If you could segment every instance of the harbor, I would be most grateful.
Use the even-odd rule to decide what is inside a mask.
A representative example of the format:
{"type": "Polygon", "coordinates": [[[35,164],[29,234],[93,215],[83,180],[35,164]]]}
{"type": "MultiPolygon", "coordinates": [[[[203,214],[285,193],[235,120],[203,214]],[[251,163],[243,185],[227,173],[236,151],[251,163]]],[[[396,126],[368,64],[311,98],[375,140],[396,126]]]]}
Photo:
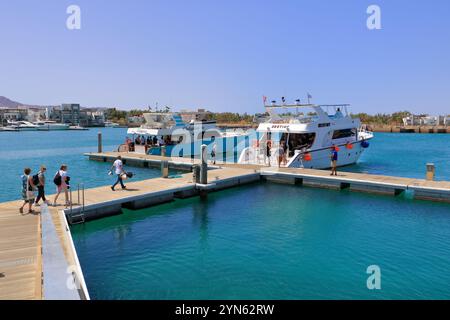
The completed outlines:
{"type": "Polygon", "coordinates": [[[17,301],[32,300],[35,306],[58,304],[107,307],[114,313],[130,301],[152,317],[165,319],[224,318],[287,318],[310,307],[316,313],[325,310],[336,316],[341,300],[351,308],[362,301],[450,300],[450,73],[449,54],[450,2],[441,0],[434,3],[370,3],[303,1],[228,2],[143,1],[108,3],[81,0],[74,3],[46,2],[30,8],[13,2],[3,5],[0,34],[4,43],[0,98],[0,298],[17,310],[17,301]]]}
{"type": "Polygon", "coordinates": [[[163,177],[128,183],[126,190],[111,191],[109,186],[87,189],[76,188],[71,192],[72,206],[64,208],[42,206],[41,215],[17,215],[17,208],[21,202],[15,201],[0,204],[1,233],[0,246],[2,266],[0,284],[0,299],[89,299],[89,294],[71,237],[69,224],[79,224],[113,215],[121,214],[123,209],[137,210],[181,199],[197,196],[207,197],[208,193],[244,185],[264,182],[289,184],[299,186],[298,192],[303,192],[301,186],[353,191],[398,196],[405,192],[412,192],[414,198],[424,200],[450,202],[450,182],[344,172],[340,172],[338,176],[329,176],[327,171],[310,169],[288,168],[268,168],[263,166],[219,163],[208,166],[206,183],[199,183],[198,178],[190,172],[194,166],[201,165],[201,160],[177,158],[127,153],[103,152],[85,154],[91,161],[111,162],[120,155],[124,164],[129,167],[160,168],[163,177]],[[72,276],[74,283],[79,283],[77,291],[66,289],[67,276],[72,276]],[[186,171],[187,173],[171,176],[164,172],[164,167],[186,171]],[[67,272],[68,266],[72,266],[71,272],[67,272]]]}

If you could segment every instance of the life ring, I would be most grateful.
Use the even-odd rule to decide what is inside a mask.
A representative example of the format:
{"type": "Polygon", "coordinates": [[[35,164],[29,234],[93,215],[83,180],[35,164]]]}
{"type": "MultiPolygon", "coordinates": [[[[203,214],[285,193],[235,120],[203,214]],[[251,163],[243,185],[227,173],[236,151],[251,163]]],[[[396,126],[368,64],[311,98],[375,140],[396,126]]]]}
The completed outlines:
{"type": "Polygon", "coordinates": [[[350,149],[348,150],[353,149],[353,144],[349,142],[345,145],[346,149],[350,149]]]}
{"type": "Polygon", "coordinates": [[[305,153],[303,157],[304,160],[307,161],[311,161],[312,159],[312,157],[310,153],[305,153]]]}

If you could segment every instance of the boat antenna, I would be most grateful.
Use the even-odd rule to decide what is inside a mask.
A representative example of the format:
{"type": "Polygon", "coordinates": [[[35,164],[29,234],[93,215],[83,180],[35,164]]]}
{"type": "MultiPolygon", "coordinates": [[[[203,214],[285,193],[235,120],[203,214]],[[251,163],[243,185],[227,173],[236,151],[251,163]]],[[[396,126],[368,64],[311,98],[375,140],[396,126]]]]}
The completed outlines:
{"type": "Polygon", "coordinates": [[[312,99],[312,98],[311,94],[307,92],[307,100],[309,105],[310,103],[310,99],[312,99]]]}

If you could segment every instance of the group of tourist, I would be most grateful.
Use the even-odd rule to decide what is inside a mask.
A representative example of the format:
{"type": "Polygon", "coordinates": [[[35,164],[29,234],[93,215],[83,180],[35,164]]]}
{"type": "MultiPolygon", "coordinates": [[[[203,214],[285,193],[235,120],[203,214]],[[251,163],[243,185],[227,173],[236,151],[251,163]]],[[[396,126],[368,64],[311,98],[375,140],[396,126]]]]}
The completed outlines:
{"type": "MultiPolygon", "coordinates": [[[[281,164],[287,165],[287,146],[284,140],[281,140],[280,143],[278,150],[278,167],[281,167],[281,164]]],[[[336,175],[337,177],[337,166],[338,154],[339,148],[333,144],[331,148],[330,156],[331,164],[331,174],[329,175],[336,175]]],[[[270,166],[271,149],[272,147],[271,142],[272,141],[268,140],[266,146],[266,158],[268,161],[270,166]]]]}
{"type": "MultiPolygon", "coordinates": [[[[40,206],[40,199],[43,203],[50,204],[45,195],[46,181],[46,175],[47,169],[45,165],[41,165],[39,170],[36,174],[32,175],[32,169],[28,167],[24,169],[23,174],[21,177],[22,187],[22,197],[24,201],[22,205],[19,209],[20,213],[23,213],[25,206],[28,206],[28,213],[34,213],[33,204],[36,206],[40,206]]],[[[57,192],[53,202],[53,206],[57,206],[57,201],[60,194],[64,191],[65,197],[65,205],[69,207],[70,203],[68,193],[70,186],[70,178],[67,173],[68,165],[62,164],[54,176],[53,181],[57,188],[57,192]]]]}

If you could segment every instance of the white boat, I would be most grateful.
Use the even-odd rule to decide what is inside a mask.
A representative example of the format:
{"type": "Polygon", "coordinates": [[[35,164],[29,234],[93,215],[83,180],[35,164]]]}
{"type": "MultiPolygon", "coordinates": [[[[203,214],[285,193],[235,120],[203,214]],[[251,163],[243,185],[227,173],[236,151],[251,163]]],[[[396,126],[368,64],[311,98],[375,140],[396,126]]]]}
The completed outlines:
{"type": "Polygon", "coordinates": [[[18,132],[19,130],[16,128],[5,126],[7,127],[0,127],[0,131],[14,132],[18,132]]]}
{"type": "Polygon", "coordinates": [[[89,129],[78,125],[76,126],[69,126],[69,128],[67,129],[72,130],[82,130],[86,131],[84,130],[89,130],[89,129]]]}
{"type": "Polygon", "coordinates": [[[45,120],[43,121],[37,121],[33,123],[38,126],[38,129],[37,130],[49,131],[50,130],[68,130],[69,128],[69,124],[58,123],[54,121],[45,120]]]}
{"type": "Polygon", "coordinates": [[[246,148],[241,152],[238,162],[242,164],[254,164],[278,166],[279,155],[284,153],[280,166],[292,168],[312,168],[323,169],[331,167],[331,149],[337,147],[338,151],[337,166],[343,166],[356,163],[364,150],[369,146],[368,140],[373,139],[373,133],[361,129],[361,124],[359,118],[352,118],[347,110],[348,105],[344,104],[336,105],[322,105],[304,104],[278,105],[274,104],[265,106],[269,117],[260,123],[250,146],[246,148]],[[281,114],[276,112],[282,110],[281,114]],[[311,110],[308,114],[307,109],[311,110]]]}
{"type": "MultiPolygon", "coordinates": [[[[241,143],[247,135],[245,131],[225,132],[221,131],[216,125],[216,121],[212,120],[208,120],[203,117],[206,112],[184,112],[183,114],[175,112],[151,112],[142,114],[147,122],[139,128],[129,128],[126,134],[133,135],[133,145],[131,149],[135,152],[156,155],[161,155],[162,149],[160,148],[164,145],[166,156],[193,157],[197,157],[200,155],[201,145],[206,144],[208,149],[208,154],[210,154],[214,145],[216,153],[222,155],[228,152],[228,156],[233,157],[234,153],[236,161],[239,153],[246,144],[241,143]],[[143,142],[136,142],[137,135],[145,141],[143,142]]],[[[119,151],[124,151],[130,148],[126,145],[119,146],[119,151]]]]}
{"type": "Polygon", "coordinates": [[[8,121],[8,127],[19,130],[20,131],[34,131],[38,130],[38,126],[30,122],[26,121],[8,121]]]}
{"type": "Polygon", "coordinates": [[[105,123],[104,121],[104,126],[107,127],[119,127],[120,125],[116,123],[110,121],[106,121],[105,123]]]}

